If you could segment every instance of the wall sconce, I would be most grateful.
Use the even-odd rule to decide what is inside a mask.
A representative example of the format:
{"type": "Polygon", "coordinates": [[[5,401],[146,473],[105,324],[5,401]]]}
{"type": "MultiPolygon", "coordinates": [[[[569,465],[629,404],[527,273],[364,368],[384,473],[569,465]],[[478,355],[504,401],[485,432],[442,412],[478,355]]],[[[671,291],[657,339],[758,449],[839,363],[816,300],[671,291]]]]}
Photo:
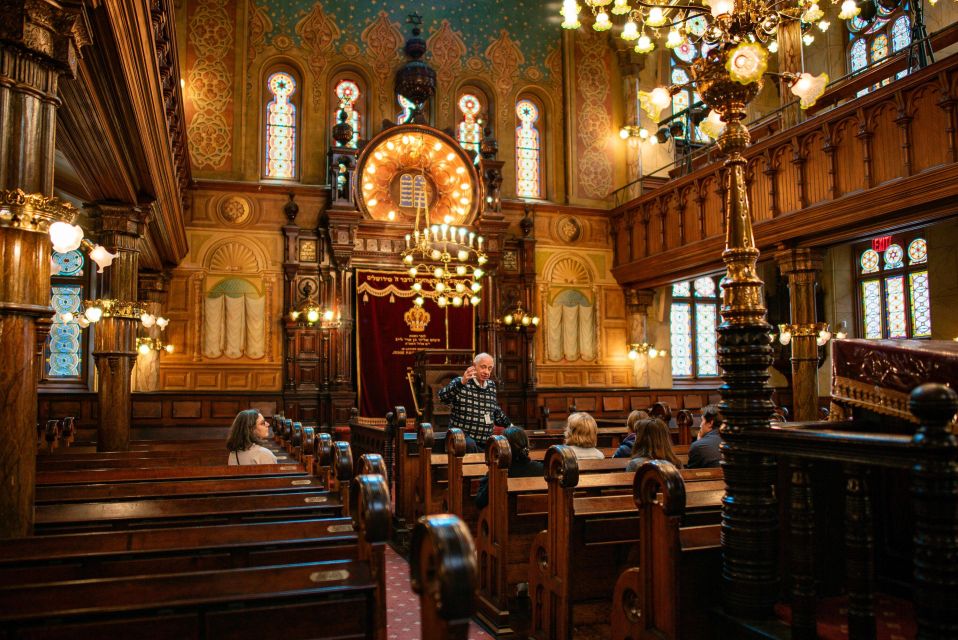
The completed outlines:
{"type": "Polygon", "coordinates": [[[519,302],[515,310],[507,313],[501,318],[501,322],[508,327],[514,328],[517,330],[531,326],[538,326],[540,319],[539,317],[528,313],[522,308],[521,302],[519,302]]]}
{"type": "Polygon", "coordinates": [[[636,360],[640,354],[647,354],[649,358],[665,357],[667,354],[667,350],[660,350],[646,342],[641,343],[632,343],[628,345],[629,350],[627,355],[630,360],[636,360]]]}
{"type": "Polygon", "coordinates": [[[146,355],[150,353],[150,351],[164,351],[169,354],[174,353],[174,346],[169,343],[164,343],[158,338],[142,337],[138,337],[136,342],[137,344],[137,351],[142,355],[146,355]]]}
{"type": "MultiPolygon", "coordinates": [[[[811,336],[815,337],[817,346],[822,347],[832,338],[832,334],[829,330],[829,323],[819,322],[818,323],[802,324],[782,324],[778,325],[779,330],[778,339],[783,346],[789,345],[793,337],[798,336],[806,337],[811,336]]],[[[844,322],[843,322],[840,332],[844,329],[844,322]]],[[[775,339],[774,333],[772,336],[775,339]]]]}
{"type": "Polygon", "coordinates": [[[841,340],[846,339],[848,334],[847,331],[847,326],[846,321],[842,320],[840,323],[838,328],[834,335],[835,338],[841,340]]]}
{"type": "Polygon", "coordinates": [[[620,139],[627,140],[630,138],[637,138],[641,141],[650,143],[651,144],[656,144],[660,141],[646,129],[635,125],[624,125],[619,132],[620,139]]]}
{"type": "Polygon", "coordinates": [[[319,324],[321,329],[328,329],[337,328],[341,325],[340,315],[331,309],[325,309],[319,306],[317,302],[310,297],[298,307],[290,312],[289,317],[292,321],[311,326],[319,324]]]}

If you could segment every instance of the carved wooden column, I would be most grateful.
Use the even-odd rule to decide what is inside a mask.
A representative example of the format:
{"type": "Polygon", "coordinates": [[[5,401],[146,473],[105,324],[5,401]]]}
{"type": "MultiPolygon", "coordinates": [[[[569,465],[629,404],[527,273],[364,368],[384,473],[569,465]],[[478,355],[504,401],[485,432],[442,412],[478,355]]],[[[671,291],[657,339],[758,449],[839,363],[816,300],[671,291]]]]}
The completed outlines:
{"type": "MultiPolygon", "coordinates": [[[[94,334],[94,356],[99,378],[98,399],[99,415],[97,451],[123,451],[129,448],[131,417],[131,372],[136,353],[135,341],[139,317],[134,313],[121,313],[106,315],[96,324],[94,334]]],[[[110,269],[105,271],[101,289],[101,298],[117,300],[123,303],[137,302],[138,298],[139,239],[144,234],[150,211],[135,205],[97,204],[94,208],[94,217],[98,220],[100,243],[116,256],[110,269]]]]}
{"type": "MultiPolygon", "coordinates": [[[[655,290],[642,290],[630,288],[626,292],[626,303],[629,316],[629,344],[648,344],[648,311],[654,299],[655,290]]],[[[634,386],[642,388],[650,388],[649,355],[647,351],[643,352],[640,351],[633,365],[634,386]]]]}
{"type": "Polygon", "coordinates": [[[38,360],[35,356],[38,318],[50,317],[50,266],[51,244],[47,232],[50,224],[59,221],[73,223],[78,213],[73,207],[52,197],[58,84],[61,76],[74,77],[80,47],[89,43],[88,27],[81,8],[33,0],[3,0],[0,5],[4,18],[0,25],[0,156],[0,290],[0,399],[4,415],[3,428],[4,444],[0,453],[0,538],[29,535],[32,528],[35,475],[38,360]]]}
{"type": "Polygon", "coordinates": [[[817,331],[814,326],[816,319],[816,304],[815,299],[816,277],[823,267],[823,254],[815,250],[805,248],[780,251],[775,256],[780,270],[788,279],[789,285],[792,331],[791,350],[793,401],[793,414],[796,421],[812,421],[818,419],[818,362],[817,331]]]}

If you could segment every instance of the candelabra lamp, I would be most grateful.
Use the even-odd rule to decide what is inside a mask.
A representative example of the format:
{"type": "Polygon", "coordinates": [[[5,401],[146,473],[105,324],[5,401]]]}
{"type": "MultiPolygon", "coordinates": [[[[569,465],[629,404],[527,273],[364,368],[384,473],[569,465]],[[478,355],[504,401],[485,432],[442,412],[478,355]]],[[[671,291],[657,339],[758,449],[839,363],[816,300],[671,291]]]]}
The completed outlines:
{"type": "Polygon", "coordinates": [[[138,337],[136,341],[138,353],[142,355],[148,355],[151,351],[164,352],[171,354],[174,352],[174,345],[170,343],[164,343],[161,338],[143,337],[138,337]]]}
{"type": "Polygon", "coordinates": [[[632,343],[628,344],[628,351],[627,355],[630,360],[637,360],[640,354],[645,354],[650,358],[654,359],[658,357],[663,357],[667,356],[667,350],[658,349],[653,345],[646,342],[640,343],[632,343]]]}
{"type": "Polygon", "coordinates": [[[514,310],[509,311],[504,314],[501,319],[502,324],[507,327],[519,330],[530,327],[537,327],[540,322],[540,318],[526,311],[522,307],[521,302],[519,302],[514,310]]]}

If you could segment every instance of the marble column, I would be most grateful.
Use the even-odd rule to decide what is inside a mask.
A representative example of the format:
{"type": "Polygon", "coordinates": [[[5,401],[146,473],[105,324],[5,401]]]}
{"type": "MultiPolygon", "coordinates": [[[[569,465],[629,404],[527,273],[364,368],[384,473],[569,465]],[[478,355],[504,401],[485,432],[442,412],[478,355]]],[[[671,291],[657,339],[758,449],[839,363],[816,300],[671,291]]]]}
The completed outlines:
{"type": "Polygon", "coordinates": [[[77,210],[53,197],[55,137],[59,78],[74,78],[80,47],[89,43],[89,34],[82,8],[34,0],[1,0],[0,7],[4,17],[0,32],[0,155],[0,280],[0,404],[3,410],[3,446],[0,451],[0,538],[30,535],[32,529],[36,458],[36,437],[38,360],[35,356],[38,319],[50,317],[50,257],[52,248],[47,231],[52,222],[75,222],[77,210]]]}
{"type": "Polygon", "coordinates": [[[812,330],[816,319],[816,306],[815,295],[817,274],[822,270],[823,256],[821,252],[805,248],[779,251],[775,256],[779,269],[788,278],[790,301],[790,322],[799,328],[792,333],[791,348],[793,403],[793,418],[798,421],[818,420],[818,362],[817,331],[812,330]]]}
{"type": "MultiPolygon", "coordinates": [[[[626,289],[626,303],[628,314],[628,339],[630,344],[637,344],[648,343],[648,313],[654,299],[655,290],[626,289]]],[[[633,374],[634,386],[641,388],[651,388],[648,352],[640,352],[633,362],[633,374]]]]}
{"type": "MultiPolygon", "coordinates": [[[[94,357],[99,379],[98,394],[99,416],[97,439],[97,451],[123,451],[129,448],[131,420],[131,375],[136,353],[137,326],[141,323],[136,312],[105,316],[96,324],[94,334],[94,357]]],[[[111,267],[104,272],[100,298],[117,300],[123,303],[136,303],[138,299],[139,240],[144,234],[149,216],[149,207],[125,204],[95,204],[93,208],[93,217],[98,221],[100,244],[116,256],[111,267]]]]}

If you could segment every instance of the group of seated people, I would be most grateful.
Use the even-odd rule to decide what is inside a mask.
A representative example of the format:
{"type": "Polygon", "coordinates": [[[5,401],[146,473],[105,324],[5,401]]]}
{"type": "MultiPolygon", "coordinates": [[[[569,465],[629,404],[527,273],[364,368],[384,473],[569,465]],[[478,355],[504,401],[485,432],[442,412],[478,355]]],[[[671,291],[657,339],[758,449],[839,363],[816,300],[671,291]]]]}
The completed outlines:
{"type": "MultiPolygon", "coordinates": [[[[651,460],[667,460],[679,468],[683,467],[673,449],[668,425],[662,419],[651,417],[647,411],[635,410],[627,418],[627,435],[613,454],[614,458],[631,457],[625,471],[635,471],[645,462],[651,460]]],[[[724,421],[716,405],[709,405],[703,408],[700,427],[695,441],[689,446],[687,468],[708,468],[719,467],[721,459],[719,429],[724,421]]],[[[594,418],[586,412],[575,412],[567,418],[564,441],[578,459],[603,459],[606,455],[597,447],[598,427],[594,418]]],[[[528,436],[522,427],[510,426],[502,432],[511,449],[511,463],[508,473],[509,478],[532,477],[542,477],[544,470],[542,463],[529,458],[530,447],[528,436]]],[[[488,475],[481,479],[475,498],[476,506],[481,509],[488,505],[488,475]]]]}

